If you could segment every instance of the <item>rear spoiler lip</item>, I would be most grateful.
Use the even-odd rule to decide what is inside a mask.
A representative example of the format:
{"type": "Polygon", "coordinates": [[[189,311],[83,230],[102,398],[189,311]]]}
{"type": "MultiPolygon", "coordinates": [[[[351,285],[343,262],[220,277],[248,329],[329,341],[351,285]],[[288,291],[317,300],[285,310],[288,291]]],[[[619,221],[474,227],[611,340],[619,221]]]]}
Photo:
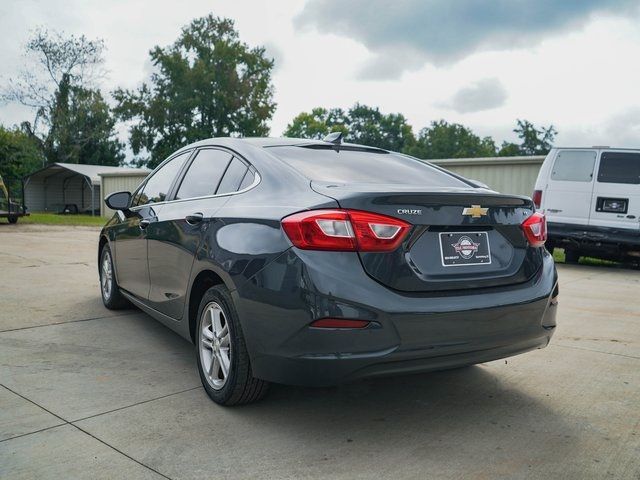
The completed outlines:
{"type": "MultiPolygon", "coordinates": [[[[415,185],[385,184],[348,184],[332,182],[322,182],[313,180],[310,187],[318,193],[334,199],[338,201],[364,194],[399,197],[414,197],[419,196],[420,204],[429,205],[440,205],[444,204],[467,206],[474,204],[480,204],[484,206],[507,206],[534,209],[533,202],[530,197],[518,195],[503,194],[486,189],[445,187],[436,187],[429,189],[421,189],[415,185]]],[[[398,204],[412,204],[410,198],[406,198],[406,201],[399,201],[398,204]]]]}

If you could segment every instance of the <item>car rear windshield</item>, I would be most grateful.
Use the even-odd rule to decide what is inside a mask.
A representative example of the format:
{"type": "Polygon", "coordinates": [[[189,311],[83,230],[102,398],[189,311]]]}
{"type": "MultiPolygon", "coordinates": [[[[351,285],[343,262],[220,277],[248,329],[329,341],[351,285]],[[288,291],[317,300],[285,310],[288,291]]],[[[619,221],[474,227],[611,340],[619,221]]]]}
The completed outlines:
{"type": "Polygon", "coordinates": [[[343,148],[338,151],[332,148],[314,148],[294,146],[269,147],[270,151],[311,180],[341,183],[361,183],[394,184],[447,187],[469,187],[470,185],[445,172],[416,159],[397,154],[374,150],[356,150],[343,148]]]}

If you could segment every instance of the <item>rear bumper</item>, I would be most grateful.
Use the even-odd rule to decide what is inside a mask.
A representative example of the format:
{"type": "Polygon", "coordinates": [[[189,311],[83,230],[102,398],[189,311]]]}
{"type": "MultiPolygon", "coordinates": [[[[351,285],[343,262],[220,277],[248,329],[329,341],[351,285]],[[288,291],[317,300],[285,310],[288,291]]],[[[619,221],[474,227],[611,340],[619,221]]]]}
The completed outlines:
{"type": "Polygon", "coordinates": [[[627,229],[606,227],[600,227],[551,222],[548,223],[548,236],[550,244],[561,247],[567,246],[585,250],[605,250],[618,252],[628,250],[640,250],[640,230],[631,228],[627,229]]]}
{"type": "Polygon", "coordinates": [[[348,253],[307,252],[291,249],[234,292],[236,303],[250,353],[254,376],[278,383],[317,386],[332,385],[360,378],[445,369],[503,358],[546,346],[555,330],[556,305],[550,301],[557,286],[557,276],[551,256],[545,253],[543,266],[532,280],[509,288],[484,289],[462,295],[433,296],[400,294],[384,287],[366,275],[356,255],[348,253]],[[308,328],[311,321],[324,317],[360,318],[372,321],[368,328],[356,330],[330,330],[308,328]]]}

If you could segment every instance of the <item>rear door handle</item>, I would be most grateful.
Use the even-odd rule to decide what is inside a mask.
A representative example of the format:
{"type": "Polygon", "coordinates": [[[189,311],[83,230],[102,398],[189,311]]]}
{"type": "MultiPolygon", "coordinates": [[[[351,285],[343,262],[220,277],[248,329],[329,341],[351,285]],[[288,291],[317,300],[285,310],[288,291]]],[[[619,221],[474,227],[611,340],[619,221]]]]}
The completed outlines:
{"type": "Polygon", "coordinates": [[[139,223],[139,228],[143,230],[147,228],[150,223],[150,220],[146,219],[141,219],[139,223]]]}
{"type": "Polygon", "coordinates": [[[195,225],[199,223],[203,220],[203,215],[201,212],[197,212],[186,216],[185,219],[187,223],[191,225],[195,225]]]}

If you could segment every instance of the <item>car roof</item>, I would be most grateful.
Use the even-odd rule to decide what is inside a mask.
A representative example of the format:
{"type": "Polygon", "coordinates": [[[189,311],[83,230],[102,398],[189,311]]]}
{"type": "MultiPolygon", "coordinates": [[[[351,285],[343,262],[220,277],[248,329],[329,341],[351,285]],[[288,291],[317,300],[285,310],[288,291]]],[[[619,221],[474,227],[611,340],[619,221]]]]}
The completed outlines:
{"type": "MultiPolygon", "coordinates": [[[[262,148],[292,146],[309,146],[316,145],[329,146],[333,144],[322,140],[281,137],[215,137],[206,139],[190,144],[179,150],[208,146],[225,146],[231,148],[241,144],[262,148]]],[[[371,150],[378,150],[382,152],[387,152],[387,150],[368,146],[344,142],[339,145],[354,148],[361,148],[371,150]]]]}

